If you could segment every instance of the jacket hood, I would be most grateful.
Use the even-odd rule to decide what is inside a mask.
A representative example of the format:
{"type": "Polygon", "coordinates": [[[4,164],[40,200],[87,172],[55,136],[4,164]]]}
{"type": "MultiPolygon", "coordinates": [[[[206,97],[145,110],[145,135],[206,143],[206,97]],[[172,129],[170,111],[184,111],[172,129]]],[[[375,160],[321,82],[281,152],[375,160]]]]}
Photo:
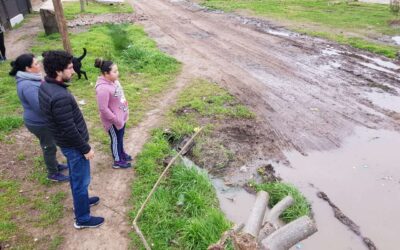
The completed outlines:
{"type": "Polygon", "coordinates": [[[103,76],[99,76],[96,83],[95,88],[96,88],[101,85],[105,84],[109,85],[113,85],[113,82],[112,82],[108,80],[103,76]]]}
{"type": "Polygon", "coordinates": [[[16,75],[16,81],[19,82],[23,80],[38,81],[42,81],[43,78],[42,78],[41,74],[38,74],[21,71],[18,71],[16,75]]]}

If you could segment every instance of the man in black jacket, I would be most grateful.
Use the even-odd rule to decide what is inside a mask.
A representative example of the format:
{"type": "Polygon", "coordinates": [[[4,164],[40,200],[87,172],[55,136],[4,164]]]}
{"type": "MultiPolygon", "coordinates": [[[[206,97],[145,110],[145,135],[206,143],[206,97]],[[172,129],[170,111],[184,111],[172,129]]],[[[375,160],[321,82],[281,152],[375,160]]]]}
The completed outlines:
{"type": "Polygon", "coordinates": [[[46,74],[45,81],[41,86],[39,92],[39,101],[40,107],[47,118],[49,123],[48,126],[53,135],[56,142],[67,159],[70,173],[70,184],[72,192],[74,206],[75,220],[74,227],[78,229],[85,228],[97,227],[104,223],[104,218],[100,217],[95,217],[90,215],[90,206],[95,205],[99,203],[99,197],[89,197],[88,192],[88,188],[90,181],[90,161],[94,156],[94,152],[88,143],[89,136],[84,118],[73,96],[67,88],[74,73],[71,55],[64,51],[50,51],[43,53],[44,58],[43,63],[46,74]]]}

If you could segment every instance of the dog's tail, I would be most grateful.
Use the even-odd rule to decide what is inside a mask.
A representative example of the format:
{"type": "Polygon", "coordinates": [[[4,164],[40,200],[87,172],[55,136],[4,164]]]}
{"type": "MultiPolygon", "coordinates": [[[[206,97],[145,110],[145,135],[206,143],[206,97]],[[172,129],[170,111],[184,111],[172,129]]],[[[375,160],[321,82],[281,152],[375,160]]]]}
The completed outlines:
{"type": "Polygon", "coordinates": [[[80,61],[86,56],[87,52],[86,48],[83,48],[84,53],[82,54],[83,55],[76,59],[79,61],[80,61]]]}

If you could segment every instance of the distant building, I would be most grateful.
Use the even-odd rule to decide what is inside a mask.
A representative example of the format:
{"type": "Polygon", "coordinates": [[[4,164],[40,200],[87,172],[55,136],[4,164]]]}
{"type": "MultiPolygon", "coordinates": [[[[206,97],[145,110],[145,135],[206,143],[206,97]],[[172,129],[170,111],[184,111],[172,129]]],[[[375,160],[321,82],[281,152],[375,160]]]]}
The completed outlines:
{"type": "Polygon", "coordinates": [[[24,15],[25,15],[32,12],[32,8],[31,1],[29,0],[0,0],[0,22],[7,28],[13,27],[24,19],[24,15]]]}

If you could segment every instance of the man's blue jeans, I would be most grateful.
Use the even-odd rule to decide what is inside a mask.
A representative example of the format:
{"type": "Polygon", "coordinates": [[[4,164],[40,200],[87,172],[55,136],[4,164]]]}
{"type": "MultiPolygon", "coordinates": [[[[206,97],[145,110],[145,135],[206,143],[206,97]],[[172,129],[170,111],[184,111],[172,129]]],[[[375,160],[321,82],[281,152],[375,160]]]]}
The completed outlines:
{"type": "Polygon", "coordinates": [[[70,184],[72,192],[74,207],[75,218],[78,223],[82,223],[86,222],[90,220],[90,210],[89,201],[88,188],[90,181],[90,163],[81,152],[73,148],[61,148],[62,152],[67,159],[67,163],[69,168],[70,184]]]}

